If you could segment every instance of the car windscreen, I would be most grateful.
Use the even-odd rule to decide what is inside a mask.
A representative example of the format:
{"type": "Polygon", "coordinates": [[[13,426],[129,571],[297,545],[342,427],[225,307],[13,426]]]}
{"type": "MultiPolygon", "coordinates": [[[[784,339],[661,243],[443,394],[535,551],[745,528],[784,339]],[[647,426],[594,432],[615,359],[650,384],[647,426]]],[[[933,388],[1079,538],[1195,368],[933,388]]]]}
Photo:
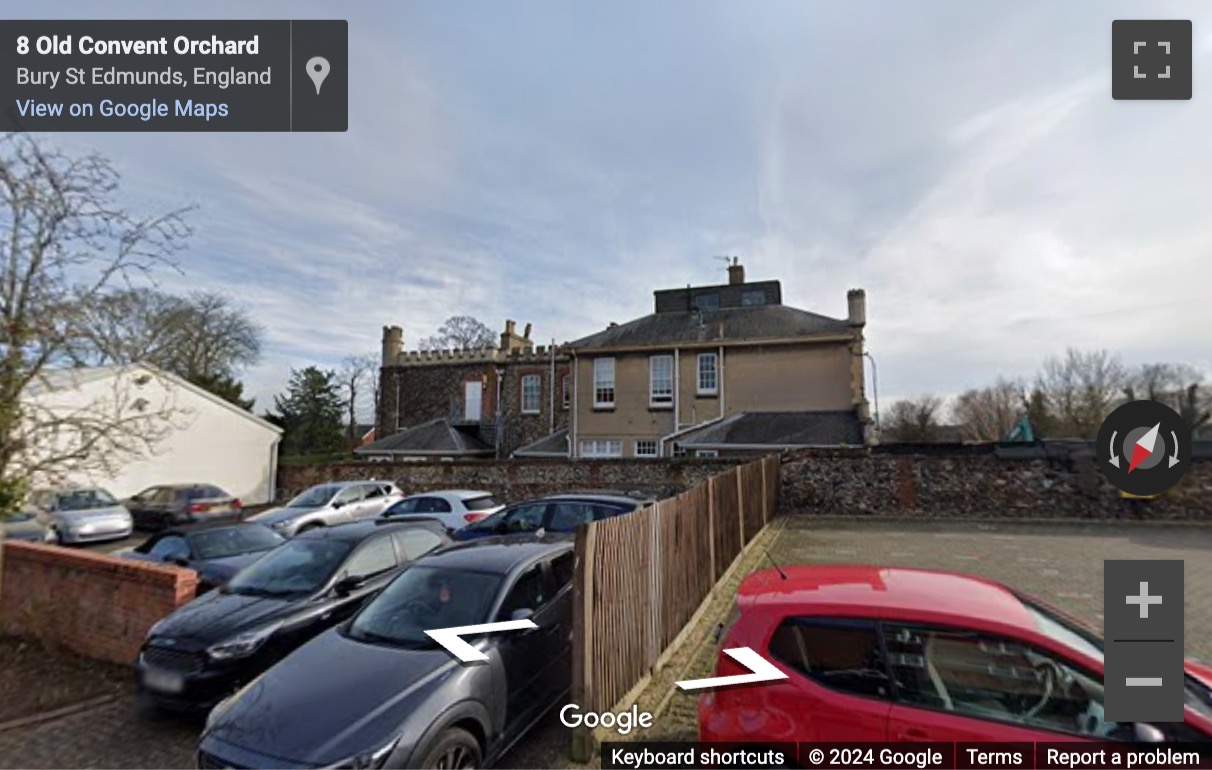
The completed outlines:
{"type": "Polygon", "coordinates": [[[193,533],[189,536],[192,551],[197,559],[206,560],[223,558],[272,549],[284,543],[285,538],[266,527],[254,524],[245,526],[229,527],[193,533]]]}
{"type": "Polygon", "coordinates": [[[482,511],[497,507],[499,504],[492,495],[486,495],[480,497],[468,498],[463,500],[464,506],[470,511],[482,511]]]}
{"type": "Polygon", "coordinates": [[[486,622],[502,579],[499,574],[416,565],[407,569],[372,600],[351,622],[346,632],[353,640],[413,648],[426,648],[437,645],[424,631],[428,630],[478,624],[486,622]]]}
{"type": "Polygon", "coordinates": [[[1032,616],[1038,631],[1068,648],[1101,662],[1103,658],[1103,642],[1093,633],[1079,626],[1046,607],[1026,597],[1019,596],[1020,601],[1032,616]]]}
{"type": "Polygon", "coordinates": [[[79,511],[111,507],[117,505],[116,499],[106,491],[102,489],[90,489],[59,493],[56,500],[58,511],[79,511]]]}
{"type": "Polygon", "coordinates": [[[320,485],[308,489],[288,502],[285,507],[292,508],[320,507],[328,504],[343,487],[336,485],[320,485]]]}
{"type": "Polygon", "coordinates": [[[295,596],[311,594],[325,584],[341,565],[352,548],[348,541],[306,538],[288,541],[233,577],[225,589],[228,593],[256,596],[295,596]]]}

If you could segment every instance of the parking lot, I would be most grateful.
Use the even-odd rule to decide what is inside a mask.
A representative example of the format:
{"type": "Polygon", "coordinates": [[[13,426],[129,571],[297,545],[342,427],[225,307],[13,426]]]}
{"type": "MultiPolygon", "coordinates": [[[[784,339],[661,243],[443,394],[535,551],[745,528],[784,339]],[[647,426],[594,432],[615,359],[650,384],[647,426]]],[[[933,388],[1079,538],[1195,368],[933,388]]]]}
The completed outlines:
{"type": "MultiPolygon", "coordinates": [[[[1186,650],[1188,656],[1212,658],[1212,529],[1185,526],[1155,526],[1131,524],[1047,525],[928,523],[902,524],[823,523],[807,518],[791,518],[770,545],[770,554],[780,563],[860,563],[952,569],[978,574],[1007,583],[1060,606],[1100,629],[1102,625],[1102,561],[1106,559],[1182,559],[1186,561],[1186,650]]],[[[191,767],[199,725],[177,719],[140,714],[131,698],[123,698],[93,710],[35,726],[0,732],[0,768],[130,767],[191,767]]],[[[567,734],[552,716],[504,760],[505,767],[557,767],[566,765],[567,734]]],[[[689,740],[695,738],[695,698],[678,693],[642,740],[689,740]]],[[[709,643],[695,643],[679,657],[684,678],[710,677],[715,648],[709,643]]],[[[755,558],[746,564],[752,569],[764,568],[769,563],[755,558]]],[[[718,622],[710,612],[701,622],[706,626],[718,622]]],[[[662,693],[655,693],[652,702],[662,701],[662,693]]]]}

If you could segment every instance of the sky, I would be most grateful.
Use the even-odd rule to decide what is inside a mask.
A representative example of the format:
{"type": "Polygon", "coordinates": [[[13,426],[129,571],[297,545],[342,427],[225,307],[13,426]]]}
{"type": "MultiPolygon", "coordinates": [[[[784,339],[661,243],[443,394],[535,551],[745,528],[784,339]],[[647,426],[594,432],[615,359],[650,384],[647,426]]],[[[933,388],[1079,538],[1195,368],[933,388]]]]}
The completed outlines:
{"type": "Polygon", "coordinates": [[[409,347],[452,314],[471,314],[500,332],[506,318],[532,324],[539,343],[570,341],[651,311],[653,289],[726,281],[721,255],[739,255],[750,280],[781,279],[785,304],[844,318],[847,288],[863,287],[868,299],[867,345],[877,362],[881,401],[927,393],[954,394],[1004,376],[1028,376],[1067,347],[1114,350],[1125,363],[1185,362],[1212,374],[1212,91],[1212,6],[1207,3],[1000,0],[981,2],[627,0],[570,3],[557,0],[363,0],[356,3],[63,1],[49,5],[0,0],[3,18],[343,18],[349,21],[350,130],[342,134],[61,134],[49,137],[59,148],[101,151],[123,172],[123,198],[146,214],[191,204],[194,234],[177,272],[157,279],[170,292],[204,288],[226,293],[266,328],[264,360],[242,376],[261,409],[269,406],[294,367],[338,365],[344,356],[378,352],[383,325],[401,325],[409,347]],[[1194,97],[1189,101],[1113,101],[1109,74],[1112,19],[1192,18],[1194,26],[1194,97]]]}

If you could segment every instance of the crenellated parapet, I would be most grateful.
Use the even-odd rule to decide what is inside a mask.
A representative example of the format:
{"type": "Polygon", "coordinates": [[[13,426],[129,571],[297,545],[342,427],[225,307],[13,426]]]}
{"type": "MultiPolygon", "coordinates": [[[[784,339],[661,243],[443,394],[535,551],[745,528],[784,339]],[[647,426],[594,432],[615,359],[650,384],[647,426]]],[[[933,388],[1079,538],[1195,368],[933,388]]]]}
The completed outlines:
{"type": "Polygon", "coordinates": [[[539,345],[531,347],[508,350],[499,347],[472,349],[455,349],[416,351],[401,351],[397,355],[393,365],[400,367],[437,366],[457,364],[464,365],[501,365],[521,363],[549,363],[553,356],[560,362],[568,359],[568,349],[564,345],[550,346],[539,345]]]}

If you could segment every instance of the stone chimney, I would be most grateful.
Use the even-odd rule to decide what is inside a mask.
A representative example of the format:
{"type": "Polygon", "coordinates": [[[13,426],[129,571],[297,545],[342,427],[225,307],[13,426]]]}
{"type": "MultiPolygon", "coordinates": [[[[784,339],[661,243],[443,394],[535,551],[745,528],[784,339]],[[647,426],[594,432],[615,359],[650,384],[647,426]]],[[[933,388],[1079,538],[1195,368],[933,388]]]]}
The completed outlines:
{"type": "Polygon", "coordinates": [[[511,353],[516,350],[528,349],[533,347],[533,343],[529,338],[531,330],[531,325],[527,324],[524,335],[517,334],[516,322],[513,320],[507,320],[505,326],[505,330],[501,335],[500,349],[507,353],[511,353]]]}
{"type": "Polygon", "coordinates": [[[744,267],[739,262],[736,257],[728,267],[729,285],[739,285],[745,283],[745,278],[744,267]]]}
{"type": "Polygon", "coordinates": [[[847,294],[848,306],[848,320],[850,325],[856,327],[863,327],[866,323],[866,299],[864,289],[850,289],[847,294]]]}
{"type": "Polygon", "coordinates": [[[403,329],[399,326],[384,326],[382,338],[382,366],[390,366],[396,364],[398,358],[403,350],[404,341],[403,338],[403,329]]]}

